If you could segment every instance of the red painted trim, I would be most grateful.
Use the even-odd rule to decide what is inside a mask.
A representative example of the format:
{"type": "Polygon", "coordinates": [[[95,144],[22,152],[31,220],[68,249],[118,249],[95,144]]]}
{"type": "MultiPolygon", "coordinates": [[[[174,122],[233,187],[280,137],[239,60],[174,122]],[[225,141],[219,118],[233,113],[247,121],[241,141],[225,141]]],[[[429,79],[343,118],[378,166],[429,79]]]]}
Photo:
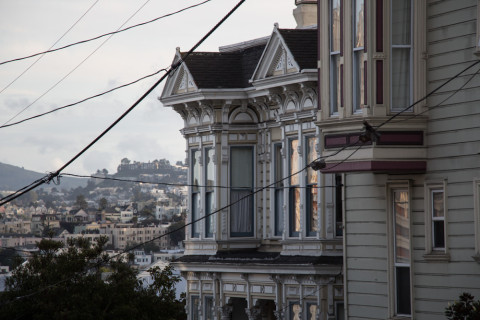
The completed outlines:
{"type": "Polygon", "coordinates": [[[384,103],[383,88],[384,85],[383,80],[383,61],[381,60],[377,60],[376,63],[376,104],[382,104],[384,103]]]}
{"type": "Polygon", "coordinates": [[[380,136],[377,145],[415,145],[420,146],[424,144],[424,135],[422,131],[407,131],[409,132],[401,131],[380,131],[380,136]]]}
{"type": "Polygon", "coordinates": [[[369,104],[367,103],[368,99],[368,89],[367,72],[367,65],[368,67],[367,61],[364,61],[364,76],[363,80],[364,92],[364,99],[363,104],[365,105],[369,104]]]}
{"type": "Polygon", "coordinates": [[[376,172],[408,173],[425,173],[427,165],[426,161],[419,160],[421,161],[364,161],[328,163],[325,169],[320,170],[323,173],[331,173],[367,171],[376,172]]]}
{"type": "Polygon", "coordinates": [[[376,3],[376,51],[379,52],[383,52],[383,0],[377,0],[376,3]]]}
{"type": "MultiPolygon", "coordinates": [[[[379,131],[380,136],[376,144],[384,146],[389,145],[399,145],[422,146],[424,143],[424,133],[421,131],[379,131]]],[[[356,133],[340,134],[336,134],[326,135],[324,138],[324,149],[338,148],[343,147],[349,145],[353,145],[358,142],[359,136],[361,133],[356,133]]],[[[369,142],[364,145],[372,144],[369,142]]]]}
{"type": "Polygon", "coordinates": [[[340,0],[340,56],[344,57],[343,56],[343,44],[344,30],[344,26],[343,9],[343,0],[340,0]]]}

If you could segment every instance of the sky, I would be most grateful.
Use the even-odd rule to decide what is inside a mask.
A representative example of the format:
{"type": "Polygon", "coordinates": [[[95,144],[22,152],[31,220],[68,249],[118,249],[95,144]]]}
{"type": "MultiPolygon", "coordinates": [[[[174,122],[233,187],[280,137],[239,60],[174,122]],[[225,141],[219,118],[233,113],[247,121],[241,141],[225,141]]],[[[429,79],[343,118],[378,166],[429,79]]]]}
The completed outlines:
{"type": "MultiPolygon", "coordinates": [[[[76,102],[168,67],[172,63],[176,47],[186,52],[237,4],[239,0],[212,0],[200,6],[172,16],[107,37],[54,52],[32,58],[0,65],[0,125],[18,121],[76,102]]],[[[47,50],[55,43],[55,48],[147,21],[198,3],[204,0],[132,0],[126,1],[114,0],[0,0],[0,62],[26,56],[47,50]]],[[[160,78],[161,74],[138,83],[77,105],[16,125],[0,129],[0,162],[43,173],[56,171],[76,155],[109,126],[160,78]]],[[[166,159],[173,163],[186,160],[186,143],[180,131],[183,127],[183,119],[171,109],[164,107],[158,100],[163,88],[163,82],[125,118],[79,158],[65,169],[64,173],[83,174],[87,175],[104,168],[113,174],[124,156],[133,161],[147,162],[157,159],[166,159]]],[[[291,11],[295,8],[295,0],[247,0],[232,16],[199,47],[196,51],[218,51],[218,47],[270,35],[276,22],[282,28],[295,28],[296,24],[291,11]]]]}

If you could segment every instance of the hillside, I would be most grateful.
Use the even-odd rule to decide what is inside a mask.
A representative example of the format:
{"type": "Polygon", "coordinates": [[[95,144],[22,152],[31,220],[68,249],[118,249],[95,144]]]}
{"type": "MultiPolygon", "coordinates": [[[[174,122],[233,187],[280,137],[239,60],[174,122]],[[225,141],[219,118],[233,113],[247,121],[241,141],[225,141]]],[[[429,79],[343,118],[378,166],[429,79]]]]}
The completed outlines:
{"type": "MultiPolygon", "coordinates": [[[[25,186],[30,184],[34,181],[43,177],[45,174],[40,173],[33,171],[27,170],[23,168],[7,164],[0,163],[0,190],[8,190],[10,191],[17,190],[25,186]]],[[[60,189],[67,189],[75,188],[79,186],[85,187],[87,183],[87,179],[78,179],[65,177],[61,179],[61,185],[56,187],[60,189]]],[[[49,185],[44,185],[43,188],[48,188],[56,185],[51,184],[49,185]]]]}

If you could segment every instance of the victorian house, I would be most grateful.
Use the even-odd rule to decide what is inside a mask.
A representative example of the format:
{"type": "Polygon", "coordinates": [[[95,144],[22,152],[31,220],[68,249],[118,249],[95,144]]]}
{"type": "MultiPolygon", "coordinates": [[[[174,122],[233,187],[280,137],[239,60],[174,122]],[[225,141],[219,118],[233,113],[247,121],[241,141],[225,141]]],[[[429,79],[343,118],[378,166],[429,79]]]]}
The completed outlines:
{"type": "Polygon", "coordinates": [[[316,125],[318,98],[316,1],[298,1],[298,6],[295,12],[300,25],[298,29],[282,29],[276,24],[270,36],[220,48],[219,52],[195,52],[183,61],[183,53],[178,49],[174,61],[182,61],[181,65],[168,79],[160,100],[167,107],[173,108],[183,118],[190,183],[188,225],[185,243],[185,255],[174,263],[187,281],[187,309],[189,319],[335,319],[343,314],[342,268],[341,193],[338,176],[330,173],[323,174],[309,165],[318,159],[320,148],[319,129],[316,125]]]}
{"type": "Polygon", "coordinates": [[[345,318],[352,319],[443,319],[445,307],[463,292],[468,292],[480,299],[479,230],[480,124],[478,60],[479,29],[479,2],[474,0],[456,1],[394,0],[319,0],[319,112],[316,120],[321,148],[320,152],[327,165],[321,172],[340,175],[343,187],[343,215],[344,292],[345,318]]]}

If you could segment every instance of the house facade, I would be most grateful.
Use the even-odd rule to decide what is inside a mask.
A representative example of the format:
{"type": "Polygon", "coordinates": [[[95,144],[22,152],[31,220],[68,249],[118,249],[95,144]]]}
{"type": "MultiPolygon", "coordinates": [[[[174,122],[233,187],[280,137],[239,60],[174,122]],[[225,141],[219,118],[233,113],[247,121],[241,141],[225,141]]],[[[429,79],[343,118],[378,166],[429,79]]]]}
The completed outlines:
{"type": "MultiPolygon", "coordinates": [[[[337,207],[340,187],[334,184],[339,181],[335,174],[322,174],[306,166],[318,158],[320,149],[319,130],[315,123],[317,119],[317,28],[282,29],[276,26],[269,37],[220,48],[219,52],[196,52],[190,55],[168,79],[160,100],[165,106],[173,108],[184,120],[183,134],[186,140],[187,161],[189,166],[189,203],[184,256],[176,260],[175,265],[187,281],[187,310],[189,319],[339,319],[343,313],[342,252],[341,216],[337,207]]],[[[298,1],[297,14],[316,8],[316,1],[298,1]]],[[[184,54],[178,49],[174,61],[183,60],[184,54]]],[[[307,15],[300,21],[310,21],[307,15]]]]}
{"type": "Polygon", "coordinates": [[[341,175],[343,188],[344,266],[345,318],[352,319],[443,319],[446,306],[463,292],[471,292],[476,298],[480,298],[479,231],[480,122],[478,65],[479,15],[479,1],[342,0],[319,1],[319,112],[316,123],[321,141],[321,153],[327,165],[321,172],[341,175]]]}
{"type": "MultiPolygon", "coordinates": [[[[317,6],[317,28],[282,29],[276,26],[270,37],[221,48],[219,52],[194,53],[170,76],[160,99],[165,106],[174,108],[183,118],[189,174],[189,209],[185,256],[175,263],[187,281],[187,308],[190,319],[443,319],[445,307],[463,292],[469,292],[480,299],[480,138],[479,80],[480,6],[477,0],[453,1],[403,0],[325,0],[319,1],[297,1],[299,15],[309,5],[317,6]]],[[[176,62],[184,57],[177,51],[176,62]]]]}

